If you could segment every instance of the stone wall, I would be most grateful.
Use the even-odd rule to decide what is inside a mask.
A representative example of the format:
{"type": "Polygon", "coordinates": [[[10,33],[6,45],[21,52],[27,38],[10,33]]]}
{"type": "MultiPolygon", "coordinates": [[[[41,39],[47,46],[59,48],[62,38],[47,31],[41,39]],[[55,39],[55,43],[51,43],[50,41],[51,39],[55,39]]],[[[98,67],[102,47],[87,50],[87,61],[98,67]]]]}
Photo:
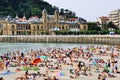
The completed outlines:
{"type": "Polygon", "coordinates": [[[36,35],[30,35],[26,36],[28,35],[21,36],[23,35],[17,36],[13,36],[1,35],[0,38],[0,42],[40,42],[55,43],[88,43],[103,44],[109,44],[116,45],[120,45],[120,36],[118,35],[46,35],[48,36],[44,35],[38,35],[40,36],[36,35]]]}

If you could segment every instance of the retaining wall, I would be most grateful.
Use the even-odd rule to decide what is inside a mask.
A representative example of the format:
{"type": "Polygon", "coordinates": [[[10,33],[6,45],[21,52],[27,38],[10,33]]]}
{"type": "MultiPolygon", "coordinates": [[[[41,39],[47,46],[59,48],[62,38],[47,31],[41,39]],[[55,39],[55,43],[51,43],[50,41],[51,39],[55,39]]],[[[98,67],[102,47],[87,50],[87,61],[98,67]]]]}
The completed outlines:
{"type": "Polygon", "coordinates": [[[116,45],[120,45],[120,35],[20,35],[18,36],[14,35],[16,36],[1,35],[0,38],[0,42],[40,42],[55,43],[88,43],[103,44],[109,44],[116,45]]]}

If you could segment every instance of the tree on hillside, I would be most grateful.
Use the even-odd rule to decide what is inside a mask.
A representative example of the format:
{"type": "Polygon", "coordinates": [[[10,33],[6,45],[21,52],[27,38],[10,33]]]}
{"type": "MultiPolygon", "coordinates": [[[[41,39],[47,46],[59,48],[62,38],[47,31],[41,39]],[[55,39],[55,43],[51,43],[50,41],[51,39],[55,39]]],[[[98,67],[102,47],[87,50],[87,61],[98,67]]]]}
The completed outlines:
{"type": "MultiPolygon", "coordinates": [[[[10,14],[12,17],[15,17],[17,13],[19,17],[23,17],[23,14],[25,14],[27,18],[28,18],[33,15],[35,15],[41,17],[42,11],[44,8],[48,11],[48,14],[53,15],[55,10],[60,8],[57,8],[59,7],[53,6],[47,2],[43,0],[0,0],[0,15],[2,15],[6,16],[10,14]]],[[[60,11],[60,15],[65,15],[66,14],[68,16],[66,17],[72,17],[70,16],[74,14],[70,12],[73,12],[67,9],[62,9],[64,8],[62,8],[60,11]],[[65,10],[66,10],[66,13],[65,12],[65,10]]]]}
{"type": "Polygon", "coordinates": [[[32,8],[31,11],[32,16],[40,15],[39,16],[40,18],[41,14],[39,13],[42,13],[42,9],[41,11],[40,9],[36,7],[37,8],[32,8]]]}
{"type": "Polygon", "coordinates": [[[60,15],[64,15],[64,9],[62,7],[60,10],[60,15]]]}

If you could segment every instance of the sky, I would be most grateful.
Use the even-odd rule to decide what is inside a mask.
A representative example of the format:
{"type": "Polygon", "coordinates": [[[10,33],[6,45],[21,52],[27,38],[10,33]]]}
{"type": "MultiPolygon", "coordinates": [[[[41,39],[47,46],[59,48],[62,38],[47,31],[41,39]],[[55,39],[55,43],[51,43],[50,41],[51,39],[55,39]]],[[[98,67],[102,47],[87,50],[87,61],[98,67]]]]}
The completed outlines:
{"type": "Polygon", "coordinates": [[[87,20],[88,21],[92,21],[90,22],[95,21],[96,21],[98,17],[103,16],[108,16],[109,12],[110,12],[116,9],[120,9],[120,0],[43,0],[48,2],[54,6],[56,6],[60,8],[69,9],[75,12],[78,17],[81,17],[87,20]]]}

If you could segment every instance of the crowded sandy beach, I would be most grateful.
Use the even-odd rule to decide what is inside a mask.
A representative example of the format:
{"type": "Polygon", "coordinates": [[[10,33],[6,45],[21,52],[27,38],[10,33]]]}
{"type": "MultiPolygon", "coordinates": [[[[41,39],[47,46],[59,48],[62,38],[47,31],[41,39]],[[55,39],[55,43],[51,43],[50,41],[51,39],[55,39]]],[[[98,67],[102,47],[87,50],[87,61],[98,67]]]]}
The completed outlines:
{"type": "Polygon", "coordinates": [[[6,53],[2,53],[0,57],[0,80],[120,80],[120,64],[119,66],[120,60],[120,47],[118,46],[98,46],[90,45],[83,48],[82,46],[71,48],[69,48],[65,49],[61,47],[59,48],[47,47],[49,48],[43,49],[41,48],[36,50],[30,49],[32,50],[27,50],[24,52],[19,51],[21,50],[11,51],[10,51],[6,53]]]}

